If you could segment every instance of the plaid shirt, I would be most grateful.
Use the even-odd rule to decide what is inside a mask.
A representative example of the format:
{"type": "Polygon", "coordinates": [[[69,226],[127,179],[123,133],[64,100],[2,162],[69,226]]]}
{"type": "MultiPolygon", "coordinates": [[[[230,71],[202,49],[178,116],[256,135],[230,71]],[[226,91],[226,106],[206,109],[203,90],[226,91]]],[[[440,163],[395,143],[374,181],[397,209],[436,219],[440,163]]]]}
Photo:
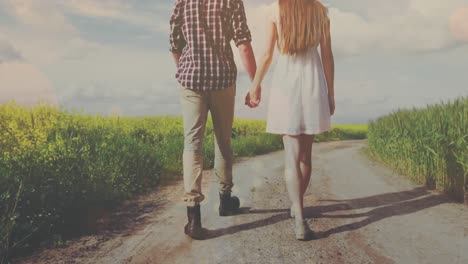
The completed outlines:
{"type": "Polygon", "coordinates": [[[176,78],[183,87],[194,90],[220,90],[230,87],[235,83],[237,76],[237,69],[233,58],[233,54],[230,43],[233,39],[237,47],[244,42],[251,42],[251,35],[248,27],[242,0],[176,0],[175,6],[170,22],[170,50],[174,53],[181,53],[176,78]]]}

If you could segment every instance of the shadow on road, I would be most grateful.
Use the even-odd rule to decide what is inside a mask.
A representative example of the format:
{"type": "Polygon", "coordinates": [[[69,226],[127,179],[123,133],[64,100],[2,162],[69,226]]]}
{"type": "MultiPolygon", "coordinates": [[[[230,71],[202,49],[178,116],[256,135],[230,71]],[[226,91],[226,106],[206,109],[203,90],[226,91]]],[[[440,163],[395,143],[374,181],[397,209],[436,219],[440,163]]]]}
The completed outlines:
{"type": "MultiPolygon", "coordinates": [[[[364,213],[356,213],[335,215],[324,215],[320,213],[314,217],[337,218],[358,218],[367,217],[360,221],[336,227],[323,232],[318,232],[315,234],[317,238],[322,238],[327,237],[333,234],[354,230],[356,230],[363,227],[386,218],[397,216],[406,215],[443,204],[453,202],[444,195],[430,195],[412,200],[400,201],[373,209],[364,213]]],[[[313,208],[311,208],[310,215],[314,216],[313,208]]]]}
{"type": "MultiPolygon", "coordinates": [[[[345,200],[318,200],[321,202],[337,202],[334,204],[314,206],[304,208],[304,214],[306,218],[328,218],[333,219],[366,218],[359,221],[335,227],[325,231],[315,233],[315,238],[319,239],[327,237],[333,234],[355,230],[389,217],[405,215],[413,213],[436,206],[447,203],[454,203],[446,195],[432,195],[423,187],[419,187],[408,191],[383,194],[361,198],[345,200]],[[367,212],[363,213],[353,213],[352,210],[364,209],[365,208],[374,208],[367,212]],[[351,211],[347,215],[346,211],[351,211]]],[[[289,209],[249,210],[245,207],[241,214],[276,214],[270,217],[252,222],[215,230],[206,230],[206,239],[210,239],[270,225],[289,219],[289,209]]]]}

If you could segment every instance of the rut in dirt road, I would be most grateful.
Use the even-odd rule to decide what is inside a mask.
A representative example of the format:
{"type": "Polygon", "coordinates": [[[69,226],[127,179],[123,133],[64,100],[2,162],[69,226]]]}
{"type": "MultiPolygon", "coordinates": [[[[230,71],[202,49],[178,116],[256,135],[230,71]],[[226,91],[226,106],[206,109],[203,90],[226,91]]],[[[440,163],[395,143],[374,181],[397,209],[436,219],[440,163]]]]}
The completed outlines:
{"type": "Polygon", "coordinates": [[[234,168],[235,194],[240,197],[242,209],[239,215],[220,218],[217,213],[218,200],[216,180],[206,172],[204,190],[208,200],[202,204],[202,221],[209,237],[202,241],[194,241],[183,235],[183,226],[186,220],[184,205],[178,202],[178,194],[182,192],[181,184],[162,190],[155,195],[169,202],[162,208],[148,214],[146,224],[124,235],[115,235],[102,242],[96,243],[91,250],[78,247],[46,252],[36,257],[35,261],[44,259],[44,263],[60,262],[75,263],[319,263],[468,263],[468,210],[464,205],[456,204],[443,195],[430,192],[413,184],[378,164],[368,160],[362,151],[366,141],[350,141],[315,144],[313,152],[313,174],[310,187],[305,199],[305,214],[317,236],[315,240],[304,242],[295,240],[293,231],[294,223],[289,216],[290,205],[283,178],[283,151],[245,160],[236,164],[234,168]]]}

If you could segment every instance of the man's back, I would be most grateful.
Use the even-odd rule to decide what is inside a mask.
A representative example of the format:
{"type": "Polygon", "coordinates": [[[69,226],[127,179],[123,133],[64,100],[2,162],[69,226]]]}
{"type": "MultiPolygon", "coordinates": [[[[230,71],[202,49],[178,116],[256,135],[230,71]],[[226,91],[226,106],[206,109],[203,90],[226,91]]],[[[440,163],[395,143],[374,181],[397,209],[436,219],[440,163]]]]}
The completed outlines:
{"type": "Polygon", "coordinates": [[[242,0],[177,0],[170,23],[171,27],[170,43],[172,52],[181,54],[176,77],[182,86],[194,90],[221,90],[231,86],[236,82],[237,72],[230,43],[233,39],[236,45],[251,41],[251,36],[246,19],[242,0]]]}

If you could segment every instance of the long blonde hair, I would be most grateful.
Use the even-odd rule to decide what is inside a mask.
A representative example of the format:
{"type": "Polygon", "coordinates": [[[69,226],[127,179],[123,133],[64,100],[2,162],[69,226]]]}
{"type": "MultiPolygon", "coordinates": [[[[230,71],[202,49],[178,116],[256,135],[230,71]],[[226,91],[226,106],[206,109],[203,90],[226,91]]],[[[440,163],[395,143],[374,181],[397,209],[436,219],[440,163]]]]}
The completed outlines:
{"type": "Polygon", "coordinates": [[[304,52],[313,47],[317,47],[322,39],[327,37],[328,31],[328,11],[326,7],[317,0],[279,0],[280,18],[280,36],[278,44],[281,53],[292,55],[304,52]]]}

